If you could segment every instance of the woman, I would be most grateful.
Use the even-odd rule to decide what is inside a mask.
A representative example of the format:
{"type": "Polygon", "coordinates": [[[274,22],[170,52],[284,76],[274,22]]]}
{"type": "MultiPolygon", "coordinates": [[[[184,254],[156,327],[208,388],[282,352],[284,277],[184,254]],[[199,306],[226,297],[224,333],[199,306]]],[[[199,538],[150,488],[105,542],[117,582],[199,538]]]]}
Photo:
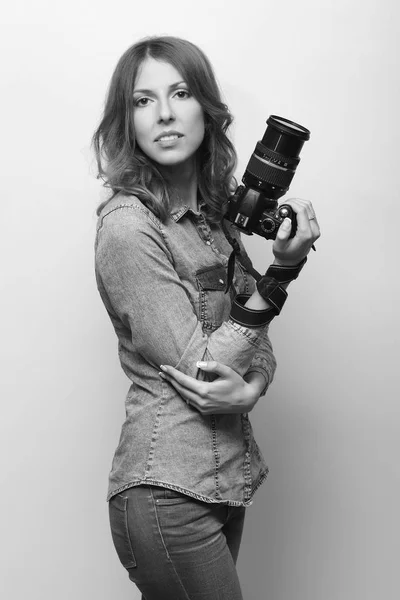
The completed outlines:
{"type": "MultiPolygon", "coordinates": [[[[223,217],[232,188],[236,154],[226,134],[232,118],[221,98],[210,63],[201,50],[189,42],[172,36],[142,40],[124,52],[113,74],[102,120],[93,138],[100,174],[113,195],[100,206],[96,241],[96,274],[99,291],[118,337],[120,362],[131,383],[126,399],[126,418],[110,472],[108,496],[111,530],[118,557],[146,600],[175,600],[192,598],[238,600],[242,598],[235,566],[239,550],[245,511],[255,492],[267,476],[268,469],[254,439],[248,415],[272,381],[276,365],[268,335],[268,325],[275,313],[265,287],[258,289],[242,262],[249,261],[237,229],[223,217]],[[243,259],[235,262],[233,283],[225,294],[228,259],[234,245],[243,259]]],[[[319,231],[312,205],[305,200],[290,200],[299,224],[294,238],[289,238],[291,222],[285,219],[273,244],[275,272],[286,272],[278,286],[282,292],[299,271],[319,231]]]]}

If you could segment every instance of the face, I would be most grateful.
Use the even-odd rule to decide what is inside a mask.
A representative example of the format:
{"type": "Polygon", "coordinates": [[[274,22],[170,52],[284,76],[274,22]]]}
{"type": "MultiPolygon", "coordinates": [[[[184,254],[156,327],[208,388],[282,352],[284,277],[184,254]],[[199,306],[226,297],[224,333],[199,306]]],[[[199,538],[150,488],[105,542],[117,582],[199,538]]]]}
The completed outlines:
{"type": "Polygon", "coordinates": [[[197,100],[192,96],[186,83],[180,74],[171,64],[148,57],[142,64],[137,76],[134,88],[134,126],[137,143],[146,155],[165,168],[172,168],[178,165],[194,162],[195,155],[204,138],[204,120],[203,109],[197,100]]]}

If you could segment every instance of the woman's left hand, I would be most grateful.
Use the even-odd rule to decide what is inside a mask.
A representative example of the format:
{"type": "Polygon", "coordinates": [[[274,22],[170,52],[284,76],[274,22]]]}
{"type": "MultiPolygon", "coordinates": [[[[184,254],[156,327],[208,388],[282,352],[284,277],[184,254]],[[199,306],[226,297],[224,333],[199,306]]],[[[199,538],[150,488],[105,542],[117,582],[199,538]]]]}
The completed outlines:
{"type": "Polygon", "coordinates": [[[171,366],[161,366],[163,372],[159,374],[171,384],[185,401],[203,414],[229,414],[248,413],[253,409],[259,397],[255,392],[254,386],[248,383],[235,371],[224,364],[213,361],[202,363],[201,369],[208,372],[217,373],[218,377],[212,382],[198,380],[179,371],[171,366]]]}

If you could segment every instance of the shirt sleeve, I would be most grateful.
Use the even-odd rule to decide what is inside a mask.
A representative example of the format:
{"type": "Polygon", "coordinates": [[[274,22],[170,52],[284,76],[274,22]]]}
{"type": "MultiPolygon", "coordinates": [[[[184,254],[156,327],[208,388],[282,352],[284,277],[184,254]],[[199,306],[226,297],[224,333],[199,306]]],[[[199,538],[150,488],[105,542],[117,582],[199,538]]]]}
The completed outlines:
{"type": "Polygon", "coordinates": [[[269,386],[273,380],[277,365],[276,359],[273,353],[273,349],[268,334],[267,327],[263,333],[259,346],[254,355],[250,365],[247,371],[247,373],[254,371],[260,372],[264,376],[266,383],[259,396],[264,396],[269,386]]]}
{"type": "Polygon", "coordinates": [[[158,369],[161,364],[168,364],[195,378],[199,373],[196,360],[214,360],[229,366],[242,376],[246,373],[262,341],[265,327],[246,327],[229,319],[210,335],[204,333],[188,294],[174,267],[174,262],[162,230],[157,220],[138,206],[117,207],[103,219],[96,238],[96,276],[104,292],[103,300],[108,311],[117,316],[124,326],[130,329],[133,345],[149,363],[158,369]]]}

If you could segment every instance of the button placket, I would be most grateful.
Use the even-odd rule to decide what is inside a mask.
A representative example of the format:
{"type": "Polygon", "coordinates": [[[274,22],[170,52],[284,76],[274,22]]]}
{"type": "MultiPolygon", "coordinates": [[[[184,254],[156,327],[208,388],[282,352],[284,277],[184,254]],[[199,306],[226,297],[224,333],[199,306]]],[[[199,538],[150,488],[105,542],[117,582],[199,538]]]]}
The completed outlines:
{"type": "Polygon", "coordinates": [[[211,248],[216,255],[220,257],[222,256],[220,252],[216,247],[214,243],[214,239],[212,235],[212,232],[203,214],[199,215],[199,222],[198,226],[199,228],[200,234],[206,245],[211,247],[211,248]]]}

